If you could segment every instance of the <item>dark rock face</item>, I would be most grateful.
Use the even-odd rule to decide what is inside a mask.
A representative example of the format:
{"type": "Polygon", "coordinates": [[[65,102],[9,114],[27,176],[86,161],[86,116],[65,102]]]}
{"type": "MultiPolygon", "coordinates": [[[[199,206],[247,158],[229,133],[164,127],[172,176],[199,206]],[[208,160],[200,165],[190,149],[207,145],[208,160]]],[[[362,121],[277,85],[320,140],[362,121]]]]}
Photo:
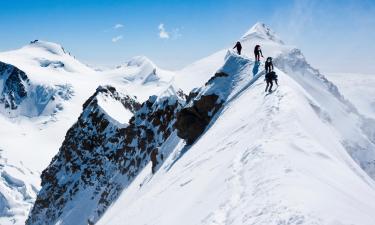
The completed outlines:
{"type": "Polygon", "coordinates": [[[206,82],[205,86],[195,91],[190,92],[189,96],[187,96],[187,104],[177,115],[177,120],[175,126],[177,130],[177,134],[180,138],[185,139],[187,144],[190,145],[194,143],[197,139],[205,130],[211,121],[214,115],[219,111],[222,106],[224,101],[216,92],[220,91],[219,85],[229,86],[232,81],[229,75],[225,72],[219,71],[206,82]]]}
{"type": "Polygon", "coordinates": [[[204,131],[210,122],[212,118],[221,107],[223,103],[217,103],[218,99],[217,95],[212,94],[212,95],[201,96],[201,98],[197,100],[193,100],[192,106],[183,108],[177,115],[177,120],[175,126],[177,129],[177,134],[180,138],[185,139],[188,145],[192,144],[204,131]]]}
{"type": "Polygon", "coordinates": [[[83,111],[78,120],[69,130],[59,151],[48,167],[42,174],[42,188],[33,207],[26,224],[54,224],[67,209],[79,205],[82,217],[80,221],[75,221],[76,224],[94,224],[111,204],[150,160],[151,152],[163,144],[173,131],[177,113],[182,107],[181,103],[175,98],[158,99],[154,95],[141,105],[128,96],[122,96],[112,87],[99,87],[94,94],[83,104],[83,111]],[[107,115],[98,106],[97,98],[101,95],[106,95],[121,102],[126,108],[134,113],[127,127],[119,127],[107,119],[107,115]],[[78,198],[80,203],[75,202],[78,198]]]}
{"type": "Polygon", "coordinates": [[[21,70],[9,64],[4,63],[0,61],[0,81],[2,81],[2,87],[0,87],[1,92],[0,95],[0,104],[4,104],[5,109],[9,109],[8,108],[13,110],[17,109],[18,105],[27,97],[27,86],[29,86],[29,80],[26,74],[21,70]]]}
{"type": "Polygon", "coordinates": [[[214,73],[216,74],[208,80],[205,84],[206,85],[213,83],[216,78],[223,77],[228,77],[229,75],[223,72],[216,72],[218,73],[214,73]]]}

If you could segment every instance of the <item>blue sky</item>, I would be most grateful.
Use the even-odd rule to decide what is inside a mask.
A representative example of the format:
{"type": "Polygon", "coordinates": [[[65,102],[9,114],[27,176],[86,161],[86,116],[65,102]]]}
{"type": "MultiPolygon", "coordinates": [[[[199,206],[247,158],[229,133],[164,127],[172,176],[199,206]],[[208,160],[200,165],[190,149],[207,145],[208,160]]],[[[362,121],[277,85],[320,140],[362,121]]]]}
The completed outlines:
{"type": "Polygon", "coordinates": [[[315,67],[327,72],[348,72],[375,73],[375,44],[375,0],[269,0],[265,1],[235,0],[143,0],[40,0],[0,0],[0,51],[19,48],[35,38],[60,43],[81,61],[96,65],[117,65],[136,55],[145,55],[161,66],[168,69],[178,69],[218,50],[231,45],[257,21],[264,22],[277,32],[286,43],[295,45],[301,48],[307,58],[315,67]]]}

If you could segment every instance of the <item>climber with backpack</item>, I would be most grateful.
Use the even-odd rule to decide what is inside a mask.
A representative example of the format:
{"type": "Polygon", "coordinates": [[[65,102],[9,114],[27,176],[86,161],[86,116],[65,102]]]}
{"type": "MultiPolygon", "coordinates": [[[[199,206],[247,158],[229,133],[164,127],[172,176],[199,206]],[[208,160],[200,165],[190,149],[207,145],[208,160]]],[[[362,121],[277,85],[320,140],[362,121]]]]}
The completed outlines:
{"type": "Polygon", "coordinates": [[[262,51],[260,45],[256,45],[254,49],[255,61],[260,61],[260,55],[263,59],[263,57],[262,51]]]}
{"type": "Polygon", "coordinates": [[[272,60],[272,57],[268,57],[265,64],[265,70],[266,74],[265,76],[265,80],[267,84],[265,91],[266,92],[272,92],[273,82],[274,80],[277,86],[278,85],[277,76],[275,72],[274,73],[274,68],[272,60]],[[269,91],[268,89],[269,87],[269,91]]]}
{"type": "Polygon", "coordinates": [[[241,54],[242,46],[240,42],[238,41],[234,47],[233,46],[233,50],[235,47],[237,50],[237,52],[240,56],[241,54]]]}

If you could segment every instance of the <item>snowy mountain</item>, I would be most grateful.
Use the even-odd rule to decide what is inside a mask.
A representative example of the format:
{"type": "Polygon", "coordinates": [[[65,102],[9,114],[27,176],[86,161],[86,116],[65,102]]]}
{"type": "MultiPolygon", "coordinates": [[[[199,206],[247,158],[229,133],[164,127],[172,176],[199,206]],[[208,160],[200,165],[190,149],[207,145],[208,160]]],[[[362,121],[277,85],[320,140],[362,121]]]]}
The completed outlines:
{"type": "MultiPolygon", "coordinates": [[[[271,30],[258,23],[241,39],[246,52],[244,57],[229,52],[223,60],[223,66],[216,72],[217,76],[210,81],[194,94],[196,103],[205,96],[218,96],[208,123],[201,136],[196,139],[189,140],[189,136],[179,132],[177,133],[191,144],[172,135],[160,151],[171,151],[172,153],[152,179],[148,179],[150,168],[144,169],[101,219],[98,224],[161,224],[362,224],[374,224],[375,195],[374,190],[374,130],[373,121],[365,119],[350,102],[343,98],[337,87],[309,65],[298,49],[283,44],[272,36],[267,37],[271,30]],[[266,56],[270,55],[274,57],[281,84],[273,94],[264,94],[264,87],[262,79],[257,79],[261,73],[252,78],[251,74],[254,64],[246,55],[250,55],[256,43],[260,43],[266,56]]],[[[184,70],[198,71],[197,67],[203,67],[204,62],[214,61],[222,51],[203,60],[184,70]]],[[[181,112],[186,108],[189,113],[196,104],[189,102],[181,112]]],[[[191,73],[193,83],[204,75],[191,73]]]]}
{"type": "MultiPolygon", "coordinates": [[[[15,172],[6,177],[13,177],[25,183],[25,187],[35,187],[31,198],[21,198],[19,192],[20,186],[11,186],[5,181],[0,181],[0,185],[8,187],[0,190],[0,193],[6,196],[0,205],[0,211],[8,212],[1,215],[0,224],[10,223],[23,224],[40,188],[40,174],[49,164],[54,155],[56,155],[64,140],[67,131],[76,121],[82,111],[82,105],[96,90],[100,86],[109,85],[121,90],[124,94],[142,101],[146,100],[150,95],[159,94],[171,85],[163,78],[158,81],[149,82],[147,85],[142,83],[133,85],[122,81],[130,75],[129,71],[133,71],[132,75],[141,77],[149,67],[141,68],[137,71],[134,63],[128,66],[134,70],[128,68],[122,69],[97,71],[78,61],[60,45],[54,43],[42,41],[36,41],[17,50],[0,53],[0,126],[7,129],[0,129],[0,145],[1,153],[0,160],[7,162],[4,166],[18,168],[23,171],[30,171],[28,179],[24,179],[24,175],[15,172]]],[[[103,110],[115,117],[111,121],[119,125],[127,123],[132,114],[127,110],[123,110],[123,105],[117,101],[113,101],[109,98],[98,99],[103,110]]],[[[171,73],[155,66],[151,61],[147,59],[147,64],[154,65],[157,69],[156,73],[162,75],[171,73]]]]}
{"type": "Polygon", "coordinates": [[[151,224],[341,224],[374,224],[375,194],[375,120],[369,116],[343,96],[337,86],[309,64],[299,49],[285,44],[272,30],[262,23],[257,23],[240,38],[244,54],[240,56],[227,49],[221,50],[178,71],[171,72],[161,69],[145,57],[135,57],[114,69],[95,70],[79,62],[58,44],[36,41],[18,50],[0,53],[0,87],[3,98],[0,125],[9,129],[0,131],[0,147],[3,151],[0,157],[6,165],[0,181],[0,193],[5,197],[0,200],[0,216],[7,223],[23,224],[27,212],[35,201],[25,224],[83,224],[151,224]],[[265,57],[273,56],[280,86],[271,94],[264,93],[263,68],[254,74],[253,47],[260,43],[265,57]],[[159,163],[155,174],[151,174],[151,156],[157,151],[159,163]],[[42,170],[40,192],[35,176],[42,170]],[[41,95],[34,94],[38,86],[44,87],[41,95]],[[16,108],[5,108],[6,102],[13,102],[16,108]],[[18,168],[26,177],[8,168],[18,168]],[[36,107],[39,100],[45,103],[43,107],[36,107]],[[25,150],[25,143],[34,148],[25,150]],[[66,87],[65,91],[59,90],[60,85],[66,87]]]}
{"type": "Polygon", "coordinates": [[[53,224],[57,223],[72,224],[94,224],[112,202],[118,197],[122,190],[128,186],[143,167],[149,162],[151,152],[163,144],[173,130],[174,116],[180,107],[180,99],[176,94],[169,96],[165,95],[161,97],[152,96],[141,105],[128,97],[122,98],[116,97],[119,95],[113,87],[98,88],[94,95],[84,104],[82,113],[76,124],[69,130],[62,146],[47,169],[42,172],[42,187],[29,218],[26,224],[53,224]],[[108,108],[112,111],[115,107],[107,103],[103,107],[102,94],[106,95],[106,99],[114,104],[115,100],[122,102],[123,106],[120,112],[109,113],[108,108]],[[126,117],[127,124],[118,124],[120,118],[130,114],[121,112],[126,110],[135,115],[126,117]]]}

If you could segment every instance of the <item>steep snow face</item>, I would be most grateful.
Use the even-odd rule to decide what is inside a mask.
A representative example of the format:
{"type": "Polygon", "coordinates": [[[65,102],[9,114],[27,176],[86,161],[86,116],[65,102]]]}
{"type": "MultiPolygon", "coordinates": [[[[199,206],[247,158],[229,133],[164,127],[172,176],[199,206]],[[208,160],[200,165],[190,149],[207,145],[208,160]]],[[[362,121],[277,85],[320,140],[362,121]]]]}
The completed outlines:
{"type": "Polygon", "coordinates": [[[289,52],[278,56],[275,60],[275,64],[284,71],[288,73],[296,82],[303,87],[305,91],[316,100],[310,103],[315,109],[322,119],[334,126],[336,130],[340,135],[340,140],[354,160],[375,180],[375,120],[364,118],[358,111],[347,99],[345,99],[336,86],[317,70],[311,67],[306,61],[299,49],[293,49],[289,52]]]}
{"type": "MultiPolygon", "coordinates": [[[[305,91],[316,100],[311,103],[323,119],[332,124],[341,135],[340,140],[345,146],[347,150],[358,163],[371,177],[375,178],[375,121],[373,120],[364,118],[352,104],[344,98],[336,86],[331,82],[327,80],[325,76],[315,69],[308,63],[300,50],[292,46],[285,45],[270,28],[261,23],[256,23],[240,40],[243,47],[243,55],[247,58],[253,58],[253,50],[255,45],[259,44],[262,48],[264,57],[270,56],[274,58],[274,65],[289,75],[295,81],[304,88],[305,91]]],[[[183,76],[187,75],[186,71],[192,71],[190,72],[191,80],[199,80],[199,82],[189,83],[183,87],[186,89],[194,89],[191,85],[200,83],[203,77],[209,78],[207,74],[194,73],[195,67],[194,65],[191,70],[189,67],[185,68],[183,76]]],[[[203,60],[207,62],[223,54],[222,51],[203,60]]],[[[176,76],[177,84],[180,80],[187,79],[180,74],[176,76]]],[[[251,76],[251,70],[246,73],[251,76]]],[[[200,66],[205,66],[201,63],[200,66]]]]}
{"type": "MultiPolygon", "coordinates": [[[[225,61],[225,57],[227,53],[227,49],[219,51],[188,66],[179,71],[176,71],[176,75],[173,82],[186,93],[188,93],[194,88],[202,87],[206,81],[223,65],[225,61]]],[[[274,57],[287,52],[295,48],[292,46],[285,45],[277,35],[268,27],[262,23],[256,23],[253,27],[246,32],[239,40],[241,42],[243,49],[242,48],[243,53],[242,54],[249,58],[254,58],[254,48],[257,44],[261,45],[262,50],[265,57],[269,56],[274,57]]],[[[236,41],[234,41],[233,45],[226,48],[232,49],[236,41]]],[[[249,73],[250,76],[253,73],[249,73]]]]}
{"type": "Polygon", "coordinates": [[[11,65],[0,62],[0,92],[1,94],[0,101],[3,105],[2,111],[9,109],[8,111],[12,110],[16,110],[21,103],[27,95],[27,89],[29,85],[29,80],[25,73],[17,68],[11,65]]]}
{"type": "Polygon", "coordinates": [[[170,87],[160,98],[153,96],[140,106],[128,98],[118,98],[119,95],[114,88],[109,87],[105,88],[98,88],[96,92],[84,105],[82,114],[78,120],[68,132],[61,148],[49,166],[42,174],[42,188],[33,207],[26,224],[94,224],[108,207],[132,181],[149,161],[151,152],[164,143],[174,130],[175,113],[181,108],[183,101],[179,96],[173,95],[168,96],[168,93],[178,93],[170,87]],[[119,122],[112,121],[119,116],[128,117],[128,113],[121,114],[125,111],[122,109],[114,115],[112,111],[118,108],[118,106],[108,106],[108,101],[111,98],[120,102],[135,115],[128,121],[128,125],[124,126],[119,122]],[[103,100],[107,102],[103,106],[103,100]]]}
{"type": "Polygon", "coordinates": [[[245,57],[236,57],[232,52],[228,51],[225,64],[222,67],[215,75],[206,82],[204,86],[198,89],[194,89],[187,98],[188,103],[179,113],[177,116],[176,128],[178,129],[178,136],[186,140],[187,144],[192,144],[204,131],[211,121],[211,120],[222,106],[225,101],[231,101],[231,99],[235,98],[238,93],[249,86],[263,74],[262,72],[253,76],[240,77],[241,74],[246,74],[250,73],[252,66],[255,62],[245,57]]]}
{"type": "Polygon", "coordinates": [[[343,143],[340,127],[324,118],[317,107],[328,107],[322,104],[292,77],[276,69],[279,76],[281,85],[272,94],[265,94],[263,80],[249,77],[248,73],[251,69],[252,62],[238,56],[231,54],[227,57],[225,66],[217,72],[227,71],[228,77],[214,77],[203,90],[212,90],[224,83],[229,85],[222,96],[234,96],[225,98],[221,108],[216,114],[203,134],[191,146],[187,146],[178,137],[173,137],[164,144],[161,151],[173,151],[159,171],[149,180],[149,167],[144,170],[121,195],[117,201],[99,221],[97,225],[130,224],[182,224],[353,224],[370,225],[375,223],[373,213],[375,209],[375,183],[351,157],[343,143]]]}
{"type": "Polygon", "coordinates": [[[73,93],[72,88],[68,85],[61,85],[51,86],[36,84],[30,81],[27,75],[23,71],[12,65],[0,62],[0,94],[1,92],[0,101],[0,112],[8,117],[14,117],[21,116],[34,117],[44,115],[52,115],[58,112],[62,106],[62,102],[70,99],[73,93]]]}

